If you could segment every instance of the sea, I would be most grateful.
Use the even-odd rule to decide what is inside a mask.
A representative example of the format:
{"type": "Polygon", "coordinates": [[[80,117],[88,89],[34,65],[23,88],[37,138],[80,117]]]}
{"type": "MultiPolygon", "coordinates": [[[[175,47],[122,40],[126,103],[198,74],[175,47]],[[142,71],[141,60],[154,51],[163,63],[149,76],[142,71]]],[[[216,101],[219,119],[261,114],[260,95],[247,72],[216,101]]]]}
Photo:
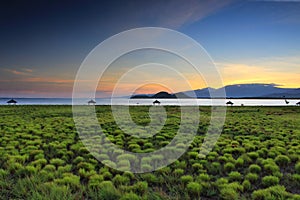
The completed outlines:
{"type": "MultiPolygon", "coordinates": [[[[213,106],[211,105],[220,106],[226,106],[226,101],[231,101],[233,104],[233,106],[296,106],[296,103],[300,101],[300,99],[286,99],[290,103],[286,103],[285,99],[224,99],[179,99],[157,99],[160,101],[160,105],[191,106],[197,105],[200,106],[213,106]]],[[[17,101],[17,105],[72,105],[72,98],[13,98],[17,101]]],[[[104,98],[95,99],[97,105],[152,105],[155,99],[139,99],[117,98],[112,99],[104,98]]],[[[82,98],[83,99],[76,99],[74,105],[87,105],[90,99],[86,99],[82,98]]],[[[7,101],[11,98],[0,98],[0,105],[7,105],[7,101]]]]}

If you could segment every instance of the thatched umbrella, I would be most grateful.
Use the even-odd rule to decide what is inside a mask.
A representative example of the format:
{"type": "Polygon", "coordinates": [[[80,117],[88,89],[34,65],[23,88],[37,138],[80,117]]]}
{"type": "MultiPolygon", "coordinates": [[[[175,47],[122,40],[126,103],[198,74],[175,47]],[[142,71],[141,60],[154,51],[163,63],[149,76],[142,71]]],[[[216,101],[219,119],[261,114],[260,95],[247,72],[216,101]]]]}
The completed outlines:
{"type": "Polygon", "coordinates": [[[230,101],[229,101],[225,103],[227,104],[225,105],[229,105],[233,106],[234,103],[230,101]]]}
{"type": "Polygon", "coordinates": [[[92,98],[89,102],[88,100],[88,105],[95,105],[96,103],[92,98]]]}
{"type": "Polygon", "coordinates": [[[157,105],[155,104],[160,105],[161,102],[157,100],[156,99],[153,103],[153,105],[157,105]]]}
{"type": "Polygon", "coordinates": [[[6,102],[8,103],[6,104],[11,105],[16,105],[17,103],[17,101],[13,99],[10,100],[6,102]]]}

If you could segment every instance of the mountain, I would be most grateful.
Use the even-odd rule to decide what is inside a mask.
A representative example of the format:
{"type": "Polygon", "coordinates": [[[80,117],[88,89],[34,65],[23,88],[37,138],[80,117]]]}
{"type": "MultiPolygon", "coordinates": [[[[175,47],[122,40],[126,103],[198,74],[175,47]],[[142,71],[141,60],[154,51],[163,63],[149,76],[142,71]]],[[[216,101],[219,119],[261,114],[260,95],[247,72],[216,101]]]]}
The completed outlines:
{"type": "Polygon", "coordinates": [[[218,91],[216,90],[218,89],[210,88],[202,88],[204,89],[200,89],[189,91],[180,92],[186,95],[187,96],[194,98],[210,98],[210,93],[218,91]]]}
{"type": "Polygon", "coordinates": [[[136,94],[138,95],[134,95],[129,98],[134,99],[141,99],[146,98],[150,98],[153,96],[150,94],[136,94]]]}
{"type": "Polygon", "coordinates": [[[161,91],[163,92],[160,92],[156,94],[153,95],[152,98],[157,98],[155,99],[160,98],[175,98],[177,97],[173,94],[169,94],[168,92],[161,91]]]}
{"type": "Polygon", "coordinates": [[[167,92],[163,91],[160,92],[152,95],[148,95],[140,94],[132,96],[131,99],[135,99],[137,98],[141,99],[146,98],[163,99],[172,98],[191,98],[191,97],[186,95],[182,93],[171,94],[167,92]]]}
{"type": "Polygon", "coordinates": [[[229,85],[218,89],[210,88],[206,88],[188,91],[181,92],[173,94],[170,94],[166,92],[160,92],[156,94],[150,95],[136,95],[130,98],[210,98],[210,94],[213,94],[214,97],[218,98],[222,97],[222,91],[226,90],[226,98],[300,98],[300,88],[296,89],[292,88],[280,88],[275,84],[264,84],[254,83],[252,84],[241,84],[229,85]]]}
{"type": "Polygon", "coordinates": [[[277,85],[273,84],[240,84],[236,85],[233,85],[225,86],[225,89],[227,97],[237,98],[244,97],[257,97],[266,96],[266,97],[271,94],[278,93],[278,94],[288,92],[293,89],[278,88],[277,85]]]}
{"type": "Polygon", "coordinates": [[[200,89],[192,91],[188,91],[184,92],[186,94],[190,96],[194,93],[196,94],[197,98],[210,98],[210,93],[215,95],[213,96],[217,97],[221,97],[222,96],[217,94],[221,94],[222,90],[226,90],[226,98],[299,98],[300,96],[300,88],[296,89],[290,88],[279,88],[278,85],[274,84],[263,84],[255,83],[253,84],[242,84],[230,85],[217,89],[212,88],[208,88],[200,89]]]}
{"type": "Polygon", "coordinates": [[[300,88],[296,89],[292,89],[286,92],[280,93],[274,93],[266,95],[267,96],[263,96],[261,97],[277,98],[283,98],[281,97],[288,98],[300,98],[300,88]]]}

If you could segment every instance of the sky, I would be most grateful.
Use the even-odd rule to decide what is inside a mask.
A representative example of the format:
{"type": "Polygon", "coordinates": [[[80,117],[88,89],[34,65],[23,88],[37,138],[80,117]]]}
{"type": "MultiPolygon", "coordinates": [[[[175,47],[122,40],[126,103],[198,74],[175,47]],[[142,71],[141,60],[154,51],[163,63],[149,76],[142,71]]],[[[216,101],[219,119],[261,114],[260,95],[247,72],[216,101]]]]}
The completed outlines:
{"type": "MultiPolygon", "coordinates": [[[[300,88],[300,2],[283,0],[269,1],[203,0],[198,0],[110,1],[48,0],[33,0],[21,1],[23,0],[0,1],[0,97],[71,97],[76,74],[80,66],[88,54],[100,43],[112,36],[126,30],[143,27],[160,27],[172,29],[187,35],[200,44],[210,56],[220,73],[224,85],[250,83],[276,83],[279,87],[300,88]]],[[[190,89],[178,77],[184,76],[189,82],[191,88],[196,89],[211,86],[216,88],[220,85],[208,85],[206,81],[181,60],[165,53],[164,58],[158,59],[160,53],[146,50],[141,52],[132,52],[115,61],[102,77],[97,88],[97,97],[109,97],[116,83],[129,68],[135,67],[134,63],[153,61],[149,58],[157,58],[157,63],[165,59],[172,67],[180,69],[180,75],[156,66],[155,70],[145,67],[128,76],[128,79],[119,86],[117,95],[128,95],[128,93],[154,93],[164,89],[170,92],[184,91],[190,89]],[[149,84],[139,85],[145,78],[154,80],[155,84],[149,84]],[[130,88],[137,88],[133,92],[130,88]],[[127,80],[136,80],[129,83],[127,80]]]]}

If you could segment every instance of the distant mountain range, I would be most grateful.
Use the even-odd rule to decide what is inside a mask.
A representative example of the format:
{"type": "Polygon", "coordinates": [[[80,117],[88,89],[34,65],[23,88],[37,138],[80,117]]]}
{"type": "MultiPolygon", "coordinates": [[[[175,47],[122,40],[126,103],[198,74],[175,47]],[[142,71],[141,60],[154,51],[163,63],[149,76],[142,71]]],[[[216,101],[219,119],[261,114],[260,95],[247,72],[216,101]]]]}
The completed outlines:
{"type": "Polygon", "coordinates": [[[210,93],[215,95],[213,96],[217,98],[222,97],[221,93],[225,88],[226,94],[226,98],[300,98],[300,88],[295,89],[293,88],[280,88],[275,84],[262,84],[257,83],[253,84],[241,84],[229,85],[222,88],[217,89],[213,88],[207,88],[199,89],[191,91],[186,91],[173,94],[168,93],[163,91],[156,94],[140,94],[131,96],[130,98],[157,98],[155,99],[164,98],[211,98],[210,93]]]}

